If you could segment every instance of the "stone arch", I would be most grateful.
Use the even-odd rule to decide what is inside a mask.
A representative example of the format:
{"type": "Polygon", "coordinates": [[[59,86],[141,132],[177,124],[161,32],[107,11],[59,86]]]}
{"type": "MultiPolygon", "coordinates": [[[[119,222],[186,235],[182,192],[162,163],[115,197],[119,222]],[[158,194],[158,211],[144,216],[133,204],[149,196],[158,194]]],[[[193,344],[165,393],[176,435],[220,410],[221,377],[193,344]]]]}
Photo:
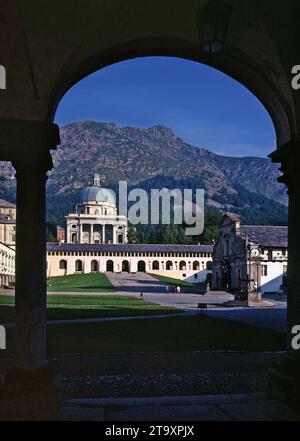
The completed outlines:
{"type": "Polygon", "coordinates": [[[114,272],[114,264],[113,260],[108,260],[106,263],[106,271],[109,272],[114,272]]]}
{"type": "Polygon", "coordinates": [[[206,270],[212,270],[212,261],[207,261],[206,264],[206,270]]]}
{"type": "Polygon", "coordinates": [[[173,262],[171,261],[167,261],[166,264],[166,270],[173,270],[173,262]]]}
{"type": "Polygon", "coordinates": [[[187,268],[186,262],[184,261],[180,261],[179,266],[179,270],[181,271],[185,271],[187,268]]]}
{"type": "Polygon", "coordinates": [[[122,260],[122,272],[126,272],[129,273],[130,271],[130,265],[128,260],[124,260],[123,262],[122,260]]]}
{"type": "Polygon", "coordinates": [[[63,259],[62,258],[59,262],[59,268],[65,270],[67,270],[67,260],[63,259]]]}
{"type": "MultiPolygon", "coordinates": [[[[240,46],[233,57],[229,50],[212,56],[199,48],[199,35],[196,28],[202,25],[197,20],[198,6],[178,6],[172,2],[172,14],[173,20],[169,20],[168,14],[163,17],[165,11],[157,10],[152,24],[150,14],[143,14],[146,20],[145,27],[141,26],[141,15],[137,29],[132,22],[125,34],[119,34],[119,30],[124,28],[120,25],[129,18],[124,11],[118,15],[115,10],[111,18],[114,23],[109,30],[105,26],[107,35],[112,32],[111,37],[106,35],[108,41],[114,41],[114,44],[100,44],[98,35],[103,33],[103,23],[96,26],[80,47],[73,52],[58,76],[51,93],[51,98],[48,109],[48,119],[53,120],[57,106],[64,95],[71,87],[91,73],[118,62],[140,57],[151,56],[165,56],[182,58],[211,66],[233,78],[246,87],[250,92],[254,94],[267,110],[274,124],[278,145],[288,142],[292,138],[296,131],[294,112],[294,104],[288,78],[279,58],[275,45],[261,19],[257,18],[256,14],[247,1],[243,3],[244,12],[236,8],[234,16],[235,24],[229,28],[226,43],[227,47],[234,45],[240,46]],[[251,40],[237,39],[237,32],[241,32],[243,19],[248,27],[249,21],[262,42],[261,47],[267,46],[271,53],[269,63],[274,63],[279,71],[276,77],[267,72],[264,65],[258,66],[258,61],[251,49],[251,40]],[[279,89],[278,84],[278,75],[282,76],[286,80],[285,88],[279,89]],[[154,32],[157,25],[157,15],[161,18],[162,28],[154,32]],[[239,31],[235,30],[239,24],[239,31]],[[192,34],[187,29],[193,30],[192,34]]],[[[151,15],[155,8],[152,7],[151,15]]]]}
{"type": "Polygon", "coordinates": [[[139,272],[145,272],[146,270],[146,265],[145,261],[141,260],[138,261],[138,267],[137,265],[138,271],[139,272]]]}
{"type": "Polygon", "coordinates": [[[195,271],[199,271],[200,269],[200,263],[198,261],[194,261],[193,264],[193,270],[195,271]]]}
{"type": "Polygon", "coordinates": [[[83,261],[79,259],[78,258],[75,262],[75,272],[82,272],[83,270],[83,261]]]}
{"type": "Polygon", "coordinates": [[[92,260],[91,263],[91,272],[99,272],[99,264],[97,260],[92,260]]]}
{"type": "Polygon", "coordinates": [[[152,266],[152,270],[159,270],[160,266],[159,261],[155,260],[154,262],[153,260],[152,266]]]}

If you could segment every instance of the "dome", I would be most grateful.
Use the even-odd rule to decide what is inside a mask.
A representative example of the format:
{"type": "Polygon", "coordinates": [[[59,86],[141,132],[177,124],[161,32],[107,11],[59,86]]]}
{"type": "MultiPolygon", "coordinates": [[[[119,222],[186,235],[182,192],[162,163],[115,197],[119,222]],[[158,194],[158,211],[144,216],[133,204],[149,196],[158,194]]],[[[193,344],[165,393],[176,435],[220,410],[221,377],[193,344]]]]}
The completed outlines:
{"type": "Polygon", "coordinates": [[[116,205],[116,201],[114,192],[110,189],[104,188],[97,186],[88,186],[81,191],[77,199],[77,204],[81,203],[90,202],[95,202],[106,203],[114,206],[116,205]]]}
{"type": "Polygon", "coordinates": [[[92,186],[85,187],[80,193],[77,199],[77,204],[85,203],[90,202],[96,202],[110,205],[116,207],[116,199],[114,191],[106,188],[101,187],[101,180],[99,174],[95,174],[92,182],[92,186]]]}

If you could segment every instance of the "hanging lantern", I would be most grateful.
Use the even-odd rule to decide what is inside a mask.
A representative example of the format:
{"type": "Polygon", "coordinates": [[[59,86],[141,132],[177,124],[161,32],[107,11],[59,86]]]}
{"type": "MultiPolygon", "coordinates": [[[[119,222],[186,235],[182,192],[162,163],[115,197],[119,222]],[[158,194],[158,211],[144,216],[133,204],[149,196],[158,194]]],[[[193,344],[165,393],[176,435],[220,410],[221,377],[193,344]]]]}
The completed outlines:
{"type": "Polygon", "coordinates": [[[213,54],[222,52],[224,48],[230,18],[232,13],[232,7],[223,1],[219,0],[209,0],[198,12],[198,26],[200,43],[202,50],[210,54],[213,54]]]}

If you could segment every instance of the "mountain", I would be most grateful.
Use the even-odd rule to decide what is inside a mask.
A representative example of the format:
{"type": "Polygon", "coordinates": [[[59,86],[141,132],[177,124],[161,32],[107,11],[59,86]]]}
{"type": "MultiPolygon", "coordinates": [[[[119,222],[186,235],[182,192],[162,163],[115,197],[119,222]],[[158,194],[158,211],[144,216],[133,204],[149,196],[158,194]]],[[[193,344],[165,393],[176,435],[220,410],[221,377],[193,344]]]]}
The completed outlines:
{"type": "MultiPolygon", "coordinates": [[[[159,125],[144,129],[129,127],[119,127],[113,123],[104,123],[87,121],[70,124],[61,129],[61,144],[53,154],[55,168],[50,172],[47,185],[48,203],[48,219],[54,221],[62,221],[64,215],[72,206],[80,189],[90,183],[94,173],[99,173],[104,180],[106,186],[116,189],[119,180],[127,180],[130,187],[138,186],[146,189],[167,187],[172,188],[204,188],[206,192],[206,206],[208,210],[231,211],[240,215],[243,221],[251,223],[284,224],[287,220],[287,196],[285,187],[275,181],[279,175],[278,166],[271,163],[269,159],[251,157],[243,158],[220,156],[205,149],[187,144],[173,133],[169,128],[159,125]]],[[[0,197],[12,200],[15,188],[14,171],[10,164],[0,162],[0,197]]]]}

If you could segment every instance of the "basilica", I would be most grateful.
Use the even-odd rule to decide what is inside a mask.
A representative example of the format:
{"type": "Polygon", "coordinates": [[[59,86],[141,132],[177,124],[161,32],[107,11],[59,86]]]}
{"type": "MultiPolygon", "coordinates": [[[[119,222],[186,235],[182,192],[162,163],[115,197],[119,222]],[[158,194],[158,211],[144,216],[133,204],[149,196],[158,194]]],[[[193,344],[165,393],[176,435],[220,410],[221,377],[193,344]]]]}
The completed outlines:
{"type": "Polygon", "coordinates": [[[95,173],[92,185],[85,187],[79,194],[75,208],[75,212],[71,213],[66,216],[66,243],[93,244],[119,244],[126,243],[128,222],[126,217],[118,214],[116,206],[115,194],[110,190],[101,186],[101,181],[99,175],[95,173]]]}
{"type": "Polygon", "coordinates": [[[135,273],[140,271],[172,277],[198,283],[210,280],[212,267],[212,261],[213,245],[185,245],[163,244],[127,244],[128,220],[125,216],[119,215],[116,205],[115,194],[110,190],[102,186],[100,177],[96,173],[91,186],[86,187],[80,191],[73,212],[66,215],[66,227],[57,227],[57,241],[47,243],[47,277],[96,272],[126,272],[135,273]]]}

